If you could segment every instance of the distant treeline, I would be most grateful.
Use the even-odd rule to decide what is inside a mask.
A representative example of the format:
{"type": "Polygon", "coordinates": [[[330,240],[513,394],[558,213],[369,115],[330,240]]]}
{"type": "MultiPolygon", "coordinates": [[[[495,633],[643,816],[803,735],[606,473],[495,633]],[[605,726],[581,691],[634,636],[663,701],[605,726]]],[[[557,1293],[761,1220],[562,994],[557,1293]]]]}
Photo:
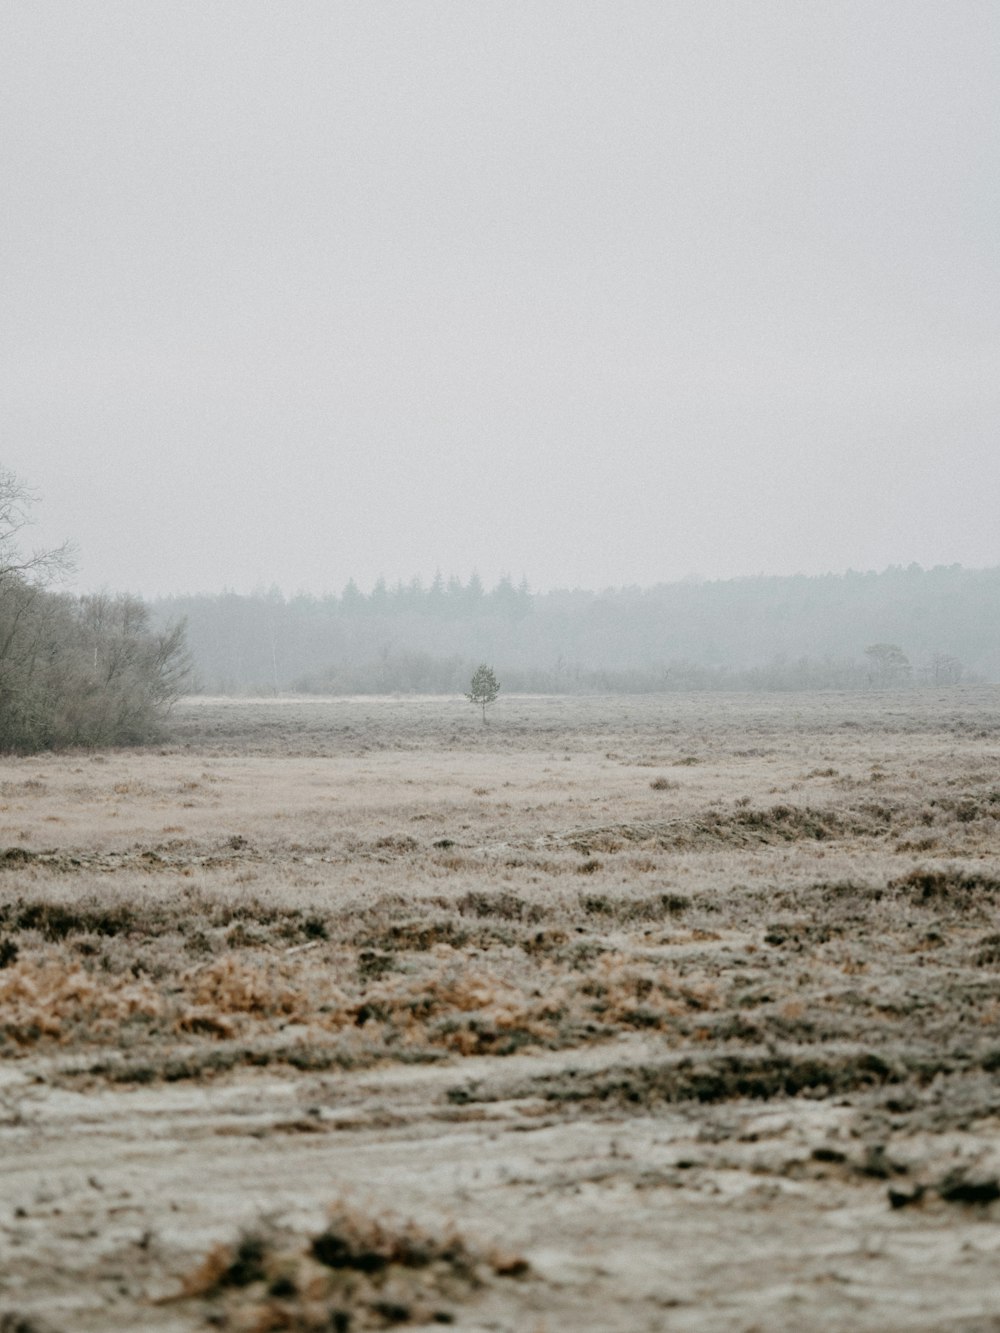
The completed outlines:
{"type": "Polygon", "coordinates": [[[153,604],[154,616],[164,624],[184,619],[199,687],[206,692],[312,691],[325,693],[452,692],[464,690],[476,662],[490,662],[507,692],[639,692],[702,689],[850,689],[909,684],[951,685],[961,680],[1000,680],[1000,568],[976,571],[954,566],[925,570],[915,565],[871,573],[694,581],[600,592],[563,591],[535,594],[506,577],[488,591],[477,577],[388,586],[382,580],[366,595],[351,581],[340,595],[284,597],[279,591],[172,597],[153,604]]]}

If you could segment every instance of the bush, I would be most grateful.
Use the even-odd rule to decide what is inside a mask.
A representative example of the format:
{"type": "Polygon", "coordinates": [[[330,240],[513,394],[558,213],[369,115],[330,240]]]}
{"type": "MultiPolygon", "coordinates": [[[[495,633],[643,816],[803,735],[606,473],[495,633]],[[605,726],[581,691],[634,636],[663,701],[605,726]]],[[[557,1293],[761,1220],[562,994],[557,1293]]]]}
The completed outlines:
{"type": "Polygon", "coordinates": [[[88,746],[143,743],[159,735],[164,714],[181,692],[189,670],[182,625],[157,633],[150,628],[148,610],[140,600],[130,596],[73,598],[10,579],[0,582],[0,751],[27,752],[75,745],[88,746]]]}
{"type": "Polygon", "coordinates": [[[47,584],[67,566],[66,549],[22,557],[15,541],[31,497],[12,475],[0,469],[0,751],[28,752],[74,745],[90,746],[140,743],[154,738],[160,730],[163,714],[182,692],[190,669],[181,624],[154,631],[147,607],[136,596],[103,594],[79,597],[57,593],[47,584]]]}

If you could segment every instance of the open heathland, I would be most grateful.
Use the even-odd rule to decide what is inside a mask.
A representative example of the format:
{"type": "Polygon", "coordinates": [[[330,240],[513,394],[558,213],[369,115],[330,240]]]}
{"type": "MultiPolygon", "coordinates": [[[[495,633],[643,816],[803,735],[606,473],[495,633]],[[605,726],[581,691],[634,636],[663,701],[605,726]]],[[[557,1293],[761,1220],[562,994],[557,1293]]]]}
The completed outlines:
{"type": "Polygon", "coordinates": [[[844,694],[503,697],[487,716],[461,698],[191,699],[176,707],[171,739],[159,748],[9,758],[0,762],[0,1330],[300,1330],[451,1326],[467,1330],[1000,1329],[1000,688],[971,686],[844,694]]]}

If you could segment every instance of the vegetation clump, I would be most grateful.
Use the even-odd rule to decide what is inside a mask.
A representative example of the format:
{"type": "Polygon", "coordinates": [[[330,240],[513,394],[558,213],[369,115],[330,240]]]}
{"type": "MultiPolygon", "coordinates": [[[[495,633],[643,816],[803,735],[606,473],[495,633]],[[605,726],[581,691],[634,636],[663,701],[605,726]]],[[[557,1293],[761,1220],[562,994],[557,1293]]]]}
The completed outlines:
{"type": "Polygon", "coordinates": [[[190,672],[182,623],[154,630],[148,608],[135,596],[98,594],[76,597],[56,592],[50,584],[69,569],[69,548],[23,554],[17,536],[27,523],[32,496],[13,473],[0,469],[0,751],[24,753],[74,746],[139,744],[157,736],[164,713],[179,696],[190,672]]]}
{"type": "Polygon", "coordinates": [[[951,866],[941,868],[919,866],[890,881],[889,888],[901,890],[918,901],[924,902],[935,899],[965,901],[979,895],[993,898],[1000,890],[1000,880],[988,873],[951,866]]]}
{"type": "Polygon", "coordinates": [[[530,1273],[528,1262],[517,1254],[473,1249],[454,1229],[438,1235],[409,1223],[371,1216],[340,1203],[331,1210],[326,1226],[319,1234],[304,1239],[265,1228],[245,1232],[235,1244],[218,1244],[186,1279],[174,1300],[201,1299],[211,1304],[211,1324],[224,1328],[323,1330],[366,1330],[413,1324],[451,1324],[456,1320],[454,1305],[469,1300],[493,1278],[520,1278],[530,1273]]]}

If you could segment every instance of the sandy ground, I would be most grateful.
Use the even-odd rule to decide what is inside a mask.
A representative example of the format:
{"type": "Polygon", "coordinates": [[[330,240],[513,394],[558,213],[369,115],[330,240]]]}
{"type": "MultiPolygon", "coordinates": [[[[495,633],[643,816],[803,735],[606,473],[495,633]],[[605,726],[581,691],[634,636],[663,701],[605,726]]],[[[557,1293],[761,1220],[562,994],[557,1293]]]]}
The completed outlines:
{"type": "Polygon", "coordinates": [[[0,766],[0,1325],[3,1331],[441,1327],[505,1330],[1000,1329],[1000,841],[1000,690],[968,689],[854,696],[500,700],[486,729],[460,700],[193,701],[178,710],[173,739],[158,750],[6,760],[0,766]],[[349,1231],[344,1210],[382,1238],[329,1254],[316,1238],[349,1231]],[[411,1232],[429,1240],[418,1260],[397,1239],[411,1232]],[[249,1236],[264,1256],[255,1267],[237,1263],[249,1236]]]}

